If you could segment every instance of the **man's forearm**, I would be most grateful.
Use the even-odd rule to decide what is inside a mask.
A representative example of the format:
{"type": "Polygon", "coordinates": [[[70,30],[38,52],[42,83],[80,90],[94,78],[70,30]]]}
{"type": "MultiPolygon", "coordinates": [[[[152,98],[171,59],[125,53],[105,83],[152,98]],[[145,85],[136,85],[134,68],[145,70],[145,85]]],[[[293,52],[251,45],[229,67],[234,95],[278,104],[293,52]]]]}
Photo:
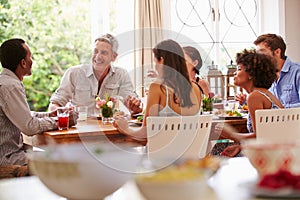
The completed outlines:
{"type": "Polygon", "coordinates": [[[54,102],[50,102],[48,109],[49,111],[53,111],[56,110],[57,107],[60,107],[60,105],[54,102]]]}

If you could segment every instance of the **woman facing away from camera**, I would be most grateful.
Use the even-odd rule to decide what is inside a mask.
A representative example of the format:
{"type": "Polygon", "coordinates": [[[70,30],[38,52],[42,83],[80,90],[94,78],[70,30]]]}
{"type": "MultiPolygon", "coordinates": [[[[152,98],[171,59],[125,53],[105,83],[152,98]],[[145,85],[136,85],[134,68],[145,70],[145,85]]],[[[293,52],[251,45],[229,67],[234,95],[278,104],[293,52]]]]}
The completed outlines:
{"type": "Polygon", "coordinates": [[[202,61],[201,56],[199,52],[195,47],[190,46],[187,46],[183,47],[185,57],[187,65],[187,67],[190,79],[191,80],[197,84],[204,95],[209,96],[210,89],[208,81],[204,80],[205,79],[200,78],[200,70],[202,66],[202,61]]]}
{"type": "Polygon", "coordinates": [[[164,40],[156,45],[153,49],[154,60],[157,73],[157,79],[150,85],[149,90],[143,123],[142,127],[138,129],[133,129],[128,126],[128,122],[124,118],[120,117],[115,119],[114,126],[122,133],[131,137],[136,140],[143,141],[147,141],[146,122],[146,118],[149,116],[181,116],[179,115],[188,116],[195,115],[200,113],[201,101],[201,92],[198,86],[190,81],[182,47],[176,42],[172,40],[164,40]]]}

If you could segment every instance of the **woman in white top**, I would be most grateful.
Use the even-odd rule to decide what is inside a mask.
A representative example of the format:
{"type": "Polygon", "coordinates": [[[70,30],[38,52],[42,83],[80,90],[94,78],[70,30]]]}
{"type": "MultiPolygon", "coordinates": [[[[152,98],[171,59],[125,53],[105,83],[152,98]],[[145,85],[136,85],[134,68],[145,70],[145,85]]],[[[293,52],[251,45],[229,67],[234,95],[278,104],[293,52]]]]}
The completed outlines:
{"type": "Polygon", "coordinates": [[[146,141],[147,137],[146,128],[146,118],[149,116],[171,116],[182,115],[186,116],[199,114],[201,98],[201,93],[198,86],[190,81],[182,48],[178,43],[172,40],[164,40],[156,45],[153,51],[156,68],[158,75],[157,79],[150,85],[149,90],[143,123],[142,127],[139,129],[131,129],[125,119],[121,118],[116,118],[114,125],[120,132],[129,136],[136,140],[142,141],[146,141]]]}

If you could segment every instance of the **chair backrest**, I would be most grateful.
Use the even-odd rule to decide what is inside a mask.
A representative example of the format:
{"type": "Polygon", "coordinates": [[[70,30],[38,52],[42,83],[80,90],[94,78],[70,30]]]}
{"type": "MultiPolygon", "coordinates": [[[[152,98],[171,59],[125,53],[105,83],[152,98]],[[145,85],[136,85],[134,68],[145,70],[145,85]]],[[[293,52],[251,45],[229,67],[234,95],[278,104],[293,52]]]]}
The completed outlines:
{"type": "Polygon", "coordinates": [[[300,134],[300,108],[286,108],[284,109],[280,109],[256,110],[255,114],[256,126],[256,135],[257,139],[269,139],[276,140],[295,139],[299,138],[300,134]]]}
{"type": "Polygon", "coordinates": [[[198,115],[196,116],[187,116],[165,117],[147,117],[147,142],[148,158],[153,161],[154,160],[170,159],[187,158],[201,158],[205,156],[207,152],[208,141],[210,134],[212,119],[212,115],[198,115]]]}

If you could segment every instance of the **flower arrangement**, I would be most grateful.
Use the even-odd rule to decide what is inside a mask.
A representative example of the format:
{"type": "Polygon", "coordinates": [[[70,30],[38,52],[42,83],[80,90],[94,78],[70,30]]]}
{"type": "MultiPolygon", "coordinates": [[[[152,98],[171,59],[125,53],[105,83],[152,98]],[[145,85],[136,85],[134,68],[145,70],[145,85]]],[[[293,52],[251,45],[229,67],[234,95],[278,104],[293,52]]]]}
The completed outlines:
{"type": "Polygon", "coordinates": [[[205,94],[204,97],[202,101],[202,105],[203,103],[202,107],[204,112],[214,111],[213,110],[214,97],[213,99],[214,95],[215,94],[210,92],[207,97],[205,94]]]}
{"type": "Polygon", "coordinates": [[[100,109],[101,111],[102,117],[113,117],[115,104],[117,102],[115,102],[116,100],[108,95],[107,93],[105,99],[101,99],[98,95],[95,100],[96,100],[96,108],[100,109]]]}

